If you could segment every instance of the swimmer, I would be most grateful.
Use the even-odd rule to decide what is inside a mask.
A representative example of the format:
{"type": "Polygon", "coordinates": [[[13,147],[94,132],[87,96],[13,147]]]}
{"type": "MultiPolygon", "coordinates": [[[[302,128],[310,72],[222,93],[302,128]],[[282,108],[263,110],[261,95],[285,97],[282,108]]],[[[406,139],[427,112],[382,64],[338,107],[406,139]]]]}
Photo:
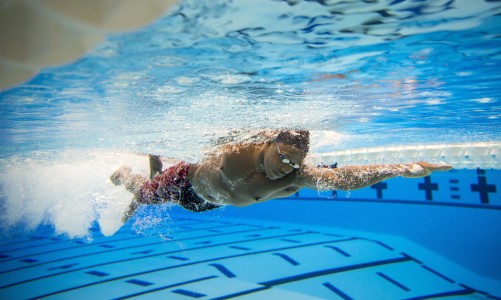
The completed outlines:
{"type": "Polygon", "coordinates": [[[385,164],[342,166],[313,166],[303,162],[309,150],[309,131],[287,131],[262,132],[261,135],[267,137],[260,142],[229,143],[221,146],[208,153],[204,159],[197,163],[180,162],[162,171],[162,163],[159,157],[150,155],[150,178],[140,175],[131,174],[130,168],[121,168],[111,176],[111,181],[116,185],[124,184],[127,190],[133,193],[134,198],[128,212],[124,216],[123,221],[127,220],[140,204],[159,204],[171,201],[191,211],[200,212],[214,209],[224,205],[231,205],[243,207],[291,195],[303,188],[309,188],[319,190],[353,190],[372,185],[387,179],[399,176],[410,178],[426,177],[435,171],[447,171],[453,167],[445,164],[436,165],[421,161],[401,164],[385,164]]]}

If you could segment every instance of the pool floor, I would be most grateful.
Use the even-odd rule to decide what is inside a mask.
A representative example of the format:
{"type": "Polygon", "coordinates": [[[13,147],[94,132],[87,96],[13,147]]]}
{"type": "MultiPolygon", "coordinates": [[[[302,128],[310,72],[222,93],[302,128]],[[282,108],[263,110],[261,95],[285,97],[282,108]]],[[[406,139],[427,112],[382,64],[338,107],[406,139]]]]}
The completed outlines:
{"type": "Polygon", "coordinates": [[[172,219],[173,226],[163,234],[139,234],[131,229],[122,230],[110,238],[97,236],[91,242],[40,235],[2,241],[0,248],[0,299],[80,299],[84,298],[105,299],[137,298],[144,299],[227,299],[237,297],[241,299],[461,299],[491,299],[496,297],[469,287],[466,283],[456,282],[453,274],[441,274],[414,258],[380,241],[357,236],[342,235],[333,228],[320,227],[316,230],[304,229],[301,225],[246,220],[242,223],[222,218],[210,221],[186,218],[172,219]]]}

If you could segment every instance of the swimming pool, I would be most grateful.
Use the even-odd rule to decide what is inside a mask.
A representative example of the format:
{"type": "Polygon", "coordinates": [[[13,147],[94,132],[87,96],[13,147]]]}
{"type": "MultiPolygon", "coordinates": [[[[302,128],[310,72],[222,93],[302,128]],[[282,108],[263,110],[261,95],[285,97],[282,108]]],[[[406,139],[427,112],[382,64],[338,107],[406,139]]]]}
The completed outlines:
{"type": "Polygon", "coordinates": [[[133,32],[112,35],[85,56],[71,64],[46,69],[28,82],[1,92],[1,185],[0,296],[10,299],[45,298],[73,299],[90,295],[105,299],[130,297],[178,299],[239,297],[253,299],[425,299],[452,296],[459,298],[500,298],[501,230],[499,77],[500,53],[500,5],[495,1],[298,1],[240,0],[236,1],[183,1],[149,26],[133,32]],[[407,161],[421,159],[449,162],[457,167],[454,171],[414,180],[393,179],[359,191],[320,193],[304,189],[292,197],[245,208],[228,207],[211,213],[193,214],[168,206],[144,208],[124,228],[110,238],[101,235],[98,222],[113,208],[112,202],[129,196],[111,186],[106,179],[119,161],[135,153],[153,153],[190,161],[198,160],[206,149],[230,132],[271,128],[304,128],[313,131],[312,160],[345,164],[407,161]]]}

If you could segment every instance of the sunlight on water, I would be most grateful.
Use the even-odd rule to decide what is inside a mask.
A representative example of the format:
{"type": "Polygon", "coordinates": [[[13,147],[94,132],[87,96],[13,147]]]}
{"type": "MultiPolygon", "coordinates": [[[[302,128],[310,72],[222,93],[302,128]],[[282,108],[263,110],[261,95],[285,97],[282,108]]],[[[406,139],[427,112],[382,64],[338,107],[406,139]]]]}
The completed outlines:
{"type": "Polygon", "coordinates": [[[499,79],[499,6],[494,2],[451,1],[340,2],[244,0],[236,2],[222,1],[184,1],[150,26],[136,32],[111,36],[83,59],[67,66],[48,69],[30,82],[0,94],[2,102],[1,146],[3,156],[23,151],[69,148],[113,148],[119,151],[154,152],[186,159],[199,156],[198,150],[226,131],[246,129],[299,128],[339,132],[351,138],[341,148],[394,144],[495,141],[499,138],[499,89],[495,86],[499,79]]]}
{"type": "MultiPolygon", "coordinates": [[[[152,153],[192,162],[196,161],[222,137],[234,131],[286,128],[313,130],[312,153],[325,153],[349,149],[371,147],[487,142],[498,142],[501,131],[499,104],[501,96],[499,87],[500,8],[496,1],[270,1],[266,0],[212,1],[186,0],[148,27],[130,33],[112,35],[85,57],[67,66],[49,68],[27,83],[0,93],[0,136],[2,224],[8,229],[20,224],[32,229],[41,224],[53,224],[56,232],[76,236],[85,236],[94,222],[109,222],[110,228],[131,195],[111,185],[108,176],[125,161],[146,168],[146,162],[140,163],[133,159],[137,153],[152,153]]],[[[137,222],[137,230],[142,231],[169,220],[155,218],[137,222]]]]}

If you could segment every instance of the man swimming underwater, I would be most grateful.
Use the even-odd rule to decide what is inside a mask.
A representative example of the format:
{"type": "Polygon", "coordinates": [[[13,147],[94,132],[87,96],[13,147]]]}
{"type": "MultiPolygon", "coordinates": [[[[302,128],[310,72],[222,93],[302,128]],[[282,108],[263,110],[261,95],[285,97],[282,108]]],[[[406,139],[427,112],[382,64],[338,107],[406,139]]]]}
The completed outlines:
{"type": "Polygon", "coordinates": [[[176,203],[191,211],[200,212],[217,208],[224,205],[246,206],[293,194],[302,188],[310,188],[318,190],[353,190],[369,186],[384,180],[398,176],[410,178],[425,177],[436,171],[446,171],[451,169],[451,165],[439,165],[422,162],[399,164],[386,164],[334,167],[322,166],[312,166],[303,162],[309,150],[309,131],[276,131],[261,133],[268,137],[261,141],[233,143],[224,144],[210,152],[201,162],[194,164],[181,162],[162,171],[162,164],[158,156],[150,156],[150,178],[140,175],[134,175],[129,168],[121,168],[111,176],[111,181],[116,185],[124,184],[127,190],[135,195],[128,213],[124,217],[124,222],[132,215],[139,204],[160,204],[169,201],[176,203]]]}

